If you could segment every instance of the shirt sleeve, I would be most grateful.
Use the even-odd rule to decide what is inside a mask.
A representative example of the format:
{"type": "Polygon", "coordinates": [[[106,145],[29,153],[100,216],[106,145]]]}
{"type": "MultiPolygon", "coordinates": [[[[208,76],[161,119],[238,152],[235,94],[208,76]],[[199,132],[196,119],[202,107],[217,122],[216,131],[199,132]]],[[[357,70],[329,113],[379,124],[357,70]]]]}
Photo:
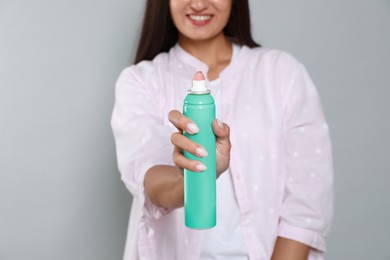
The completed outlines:
{"type": "Polygon", "coordinates": [[[148,90],[146,86],[151,86],[152,82],[144,79],[150,78],[151,72],[139,70],[135,65],[124,70],[119,77],[116,83],[115,102],[111,122],[115,140],[118,165],[122,180],[135,199],[138,199],[138,205],[144,205],[142,216],[149,218],[158,218],[169,211],[165,209],[155,206],[146,195],[144,191],[144,177],[148,169],[156,165],[172,165],[172,145],[170,141],[171,130],[168,126],[164,125],[162,116],[158,111],[156,103],[156,96],[151,94],[148,90]]]}
{"type": "Polygon", "coordinates": [[[325,251],[325,239],[330,229],[333,212],[333,168],[331,143],[328,126],[325,119],[318,93],[305,68],[300,63],[296,62],[292,70],[290,85],[284,96],[284,131],[286,158],[286,181],[284,198],[279,229],[279,236],[295,240],[308,245],[312,248],[311,259],[315,259],[325,251]]]}

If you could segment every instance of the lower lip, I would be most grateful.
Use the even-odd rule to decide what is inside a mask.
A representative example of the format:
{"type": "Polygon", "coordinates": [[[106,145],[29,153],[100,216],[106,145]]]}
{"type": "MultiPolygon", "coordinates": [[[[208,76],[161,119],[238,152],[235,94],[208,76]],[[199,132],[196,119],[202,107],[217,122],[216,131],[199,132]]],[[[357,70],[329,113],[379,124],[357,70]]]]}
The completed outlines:
{"type": "Polygon", "coordinates": [[[212,19],[212,17],[209,18],[209,19],[201,21],[195,20],[190,18],[192,17],[188,16],[189,19],[192,24],[198,26],[202,26],[208,24],[212,19]]]}

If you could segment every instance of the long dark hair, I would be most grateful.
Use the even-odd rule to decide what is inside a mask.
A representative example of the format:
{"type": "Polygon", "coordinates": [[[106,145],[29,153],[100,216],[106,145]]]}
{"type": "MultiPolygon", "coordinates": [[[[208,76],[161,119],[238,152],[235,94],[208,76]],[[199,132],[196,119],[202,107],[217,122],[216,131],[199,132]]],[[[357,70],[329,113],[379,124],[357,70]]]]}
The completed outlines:
{"type": "MultiPolygon", "coordinates": [[[[171,47],[175,45],[178,39],[178,31],[173,22],[170,14],[169,5],[169,0],[147,0],[140,40],[139,41],[135,60],[135,64],[143,60],[152,60],[157,55],[162,52],[167,52],[171,47]]],[[[233,41],[241,45],[245,45],[249,47],[256,47],[261,46],[253,40],[250,29],[250,16],[248,0],[233,0],[232,10],[227,24],[223,33],[233,41]]]]}

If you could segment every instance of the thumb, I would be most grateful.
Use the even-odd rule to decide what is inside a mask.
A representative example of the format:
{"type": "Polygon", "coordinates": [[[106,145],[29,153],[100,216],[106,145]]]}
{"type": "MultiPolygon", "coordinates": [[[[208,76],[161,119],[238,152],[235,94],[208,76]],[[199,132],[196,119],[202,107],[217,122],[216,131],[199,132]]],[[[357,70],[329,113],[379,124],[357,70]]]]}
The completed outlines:
{"type": "Polygon", "coordinates": [[[217,119],[216,118],[213,122],[213,130],[217,138],[217,142],[223,144],[230,144],[230,127],[226,124],[217,119]]]}

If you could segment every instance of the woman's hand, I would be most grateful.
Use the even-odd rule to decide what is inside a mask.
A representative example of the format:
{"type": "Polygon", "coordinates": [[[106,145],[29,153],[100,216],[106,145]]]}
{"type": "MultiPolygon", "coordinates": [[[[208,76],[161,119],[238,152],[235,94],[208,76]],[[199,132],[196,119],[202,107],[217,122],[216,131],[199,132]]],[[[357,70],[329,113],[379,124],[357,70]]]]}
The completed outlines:
{"type": "MultiPolygon", "coordinates": [[[[185,158],[183,154],[183,150],[187,151],[192,154],[200,158],[207,156],[207,151],[200,145],[192,141],[183,135],[183,131],[193,134],[197,133],[199,129],[192,121],[177,110],[171,110],[168,115],[169,121],[180,131],[171,135],[171,141],[174,146],[173,156],[173,160],[176,166],[196,172],[200,172],[204,170],[204,166],[201,162],[185,158]]],[[[212,124],[214,132],[216,136],[216,159],[217,163],[216,167],[217,171],[217,179],[229,167],[231,146],[230,139],[230,130],[229,126],[223,123],[218,120],[214,120],[212,124]]]]}
{"type": "MultiPolygon", "coordinates": [[[[171,141],[174,146],[173,157],[176,166],[160,165],[156,165],[150,168],[145,175],[144,184],[145,190],[150,199],[155,205],[169,209],[178,208],[184,206],[184,185],[182,172],[183,168],[197,172],[203,171],[201,161],[191,160],[184,157],[182,151],[185,150],[201,158],[207,156],[207,152],[198,144],[192,141],[183,135],[183,131],[193,134],[200,130],[192,121],[177,110],[171,110],[168,116],[171,123],[180,131],[171,135],[171,141]]],[[[216,136],[216,142],[217,178],[229,167],[231,146],[229,137],[230,131],[228,126],[214,119],[212,124],[214,132],[216,136]]]]}

